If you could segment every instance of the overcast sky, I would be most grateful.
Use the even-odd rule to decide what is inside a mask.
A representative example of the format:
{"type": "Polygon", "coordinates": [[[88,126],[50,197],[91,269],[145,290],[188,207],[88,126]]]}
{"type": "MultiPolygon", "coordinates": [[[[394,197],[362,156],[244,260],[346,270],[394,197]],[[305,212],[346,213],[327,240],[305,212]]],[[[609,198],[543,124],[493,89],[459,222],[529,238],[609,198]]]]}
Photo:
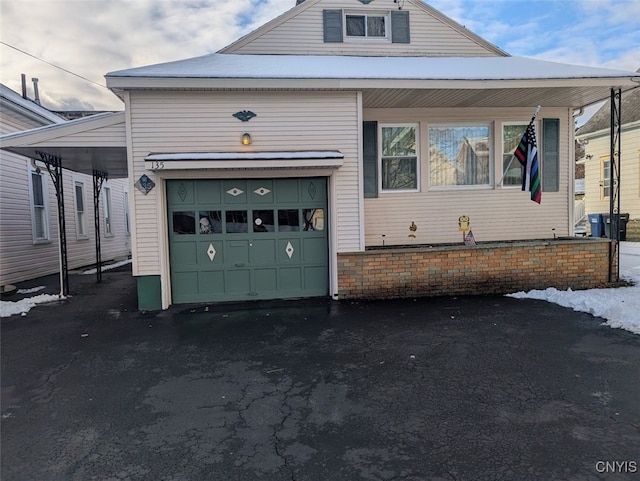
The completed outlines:
{"type": "MultiPolygon", "coordinates": [[[[40,96],[44,106],[54,110],[122,110],[123,104],[108,90],[95,84],[105,84],[104,74],[111,71],[198,56],[216,51],[295,5],[293,0],[0,0],[0,81],[17,92],[21,91],[20,74],[27,74],[29,96],[33,97],[31,78],[38,77],[40,96]],[[92,81],[83,80],[14,49],[16,48],[92,81]]],[[[511,54],[559,62],[636,71],[640,66],[640,0],[432,0],[428,3],[467,28],[511,54]]],[[[376,0],[376,7],[388,3],[393,8],[392,0],[376,0]]],[[[344,0],[346,5],[356,0],[344,0]]]]}

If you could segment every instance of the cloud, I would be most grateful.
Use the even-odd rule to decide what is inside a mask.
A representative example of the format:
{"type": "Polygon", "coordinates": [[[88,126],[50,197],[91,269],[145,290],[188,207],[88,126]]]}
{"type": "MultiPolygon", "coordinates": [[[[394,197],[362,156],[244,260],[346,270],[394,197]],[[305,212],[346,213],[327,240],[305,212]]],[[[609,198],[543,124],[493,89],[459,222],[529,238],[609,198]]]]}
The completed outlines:
{"type": "MultiPolygon", "coordinates": [[[[294,0],[0,0],[0,37],[3,41],[102,85],[106,72],[199,56],[217,51],[294,6],[294,0]]],[[[640,0],[544,1],[495,0],[491,2],[472,0],[433,0],[428,3],[470,30],[512,54],[570,63],[634,70],[640,67],[640,0]]],[[[20,73],[39,78],[40,95],[44,105],[53,109],[74,109],[121,110],[122,102],[110,91],[35,60],[0,44],[0,81],[16,91],[20,92],[20,73]]]]}
{"type": "MultiPolygon", "coordinates": [[[[111,71],[193,57],[217,51],[231,42],[293,6],[294,0],[236,0],[232,2],[219,0],[82,0],[53,0],[49,1],[21,0],[2,0],[1,37],[3,41],[100,84],[105,85],[104,74],[111,71]]],[[[122,102],[110,92],[15,51],[3,45],[1,49],[1,81],[14,90],[21,91],[20,74],[25,73],[28,79],[38,76],[42,103],[51,109],[82,108],[89,106],[98,110],[122,110],[122,102]]]]}

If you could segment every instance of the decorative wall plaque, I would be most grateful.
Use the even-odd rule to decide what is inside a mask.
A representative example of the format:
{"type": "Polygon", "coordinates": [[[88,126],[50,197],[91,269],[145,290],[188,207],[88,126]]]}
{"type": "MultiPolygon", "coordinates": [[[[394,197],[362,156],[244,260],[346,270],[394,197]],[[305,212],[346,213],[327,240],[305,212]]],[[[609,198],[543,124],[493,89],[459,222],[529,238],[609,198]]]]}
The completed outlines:
{"type": "Polygon", "coordinates": [[[145,195],[146,195],[155,187],[155,183],[145,174],[140,177],[140,179],[133,185],[140,191],[145,195]]]}
{"type": "Polygon", "coordinates": [[[242,121],[242,122],[246,122],[257,116],[258,115],[248,110],[245,110],[234,113],[233,116],[234,117],[242,121]]]}

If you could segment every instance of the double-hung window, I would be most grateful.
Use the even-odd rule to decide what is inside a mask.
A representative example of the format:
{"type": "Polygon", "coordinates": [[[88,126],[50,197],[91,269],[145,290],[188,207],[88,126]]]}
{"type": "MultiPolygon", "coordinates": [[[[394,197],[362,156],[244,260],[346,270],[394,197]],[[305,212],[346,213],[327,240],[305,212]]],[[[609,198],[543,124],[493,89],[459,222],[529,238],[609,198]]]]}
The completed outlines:
{"type": "Polygon", "coordinates": [[[611,161],[608,155],[607,157],[601,158],[601,179],[600,184],[601,200],[609,199],[611,194],[611,161]]]}
{"type": "Polygon", "coordinates": [[[81,182],[75,182],[74,186],[75,194],[76,220],[76,236],[79,238],[87,238],[85,205],[84,184],[81,182]]]}
{"type": "Polygon", "coordinates": [[[502,184],[504,186],[514,186],[521,187],[525,170],[522,165],[513,155],[521,140],[523,135],[528,127],[528,123],[503,123],[502,128],[502,184]]]}
{"type": "Polygon", "coordinates": [[[48,212],[47,195],[48,194],[47,187],[43,173],[38,170],[30,170],[30,177],[31,210],[32,216],[32,234],[34,243],[47,242],[50,240],[49,220],[48,212]]]}
{"type": "Polygon", "coordinates": [[[112,216],[111,190],[111,188],[107,186],[103,187],[103,188],[103,203],[104,215],[105,231],[105,235],[109,236],[113,235],[112,224],[113,221],[112,216]]]}
{"type": "Polygon", "coordinates": [[[353,14],[347,13],[345,16],[345,22],[346,38],[387,38],[387,24],[388,22],[386,14],[353,14]]]}
{"type": "Polygon", "coordinates": [[[419,168],[417,138],[418,124],[402,124],[400,125],[381,125],[380,137],[381,153],[380,165],[381,191],[418,191],[419,168]]]}
{"type": "Polygon", "coordinates": [[[491,185],[491,162],[490,158],[491,132],[490,124],[481,124],[464,124],[435,125],[428,128],[429,146],[429,169],[430,185],[434,187],[475,187],[491,185]]]}

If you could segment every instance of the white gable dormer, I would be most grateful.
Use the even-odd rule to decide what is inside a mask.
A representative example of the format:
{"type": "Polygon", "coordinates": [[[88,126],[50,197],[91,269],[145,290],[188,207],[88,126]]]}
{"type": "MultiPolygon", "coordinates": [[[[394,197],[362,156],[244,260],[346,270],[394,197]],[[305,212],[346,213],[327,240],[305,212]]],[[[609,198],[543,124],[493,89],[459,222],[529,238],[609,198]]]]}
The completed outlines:
{"type": "Polygon", "coordinates": [[[282,15],[223,49],[219,53],[250,54],[384,56],[438,56],[450,57],[507,56],[505,52],[474,34],[420,0],[403,0],[399,2],[392,0],[306,0],[282,15]]]}

